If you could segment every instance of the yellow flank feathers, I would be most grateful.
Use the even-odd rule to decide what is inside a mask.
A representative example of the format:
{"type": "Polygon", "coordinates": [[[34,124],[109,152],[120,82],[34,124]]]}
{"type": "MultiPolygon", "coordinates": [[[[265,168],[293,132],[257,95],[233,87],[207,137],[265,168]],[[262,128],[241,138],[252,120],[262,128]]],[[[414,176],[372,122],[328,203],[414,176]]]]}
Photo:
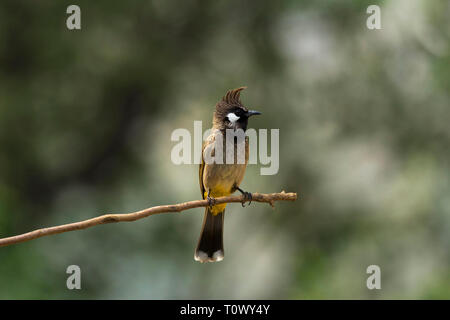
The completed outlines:
{"type": "Polygon", "coordinates": [[[220,213],[225,210],[225,208],[227,204],[225,202],[224,204],[220,204],[216,205],[211,208],[211,212],[214,216],[220,213]]]}
{"type": "MultiPolygon", "coordinates": [[[[229,190],[221,189],[214,189],[216,190],[212,190],[209,197],[216,198],[224,196],[227,196],[231,194],[229,190]]],[[[218,214],[224,210],[227,204],[225,203],[221,204],[219,204],[214,206],[211,208],[211,212],[214,216],[218,214]]],[[[204,199],[206,199],[208,195],[206,191],[204,194],[204,199]]]]}

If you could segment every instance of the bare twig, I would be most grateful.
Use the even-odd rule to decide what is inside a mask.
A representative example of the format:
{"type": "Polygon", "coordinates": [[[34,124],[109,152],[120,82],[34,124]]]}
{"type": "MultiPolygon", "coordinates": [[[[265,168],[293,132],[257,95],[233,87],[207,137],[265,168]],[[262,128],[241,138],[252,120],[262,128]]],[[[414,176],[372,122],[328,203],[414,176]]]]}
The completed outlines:
{"type": "MultiPolygon", "coordinates": [[[[55,234],[84,229],[94,226],[104,224],[118,222],[126,222],[138,220],[159,213],[180,212],[186,210],[199,207],[204,207],[208,206],[208,200],[197,200],[171,205],[165,205],[148,208],[137,212],[121,214],[107,214],[86,220],[78,222],[51,227],[39,229],[27,233],[5,238],[0,238],[0,247],[27,241],[41,237],[55,234]]],[[[265,202],[273,206],[275,201],[294,201],[298,198],[296,193],[286,193],[283,191],[280,193],[264,194],[256,193],[252,193],[252,202],[265,202]]],[[[246,198],[242,195],[240,196],[231,196],[216,198],[215,204],[238,202],[243,202],[246,198]]]]}

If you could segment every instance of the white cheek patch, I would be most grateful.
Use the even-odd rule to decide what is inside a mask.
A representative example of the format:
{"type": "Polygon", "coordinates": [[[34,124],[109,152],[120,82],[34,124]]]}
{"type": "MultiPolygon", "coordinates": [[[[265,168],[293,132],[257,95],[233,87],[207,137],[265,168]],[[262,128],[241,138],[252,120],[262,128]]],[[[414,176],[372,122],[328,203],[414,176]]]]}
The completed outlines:
{"type": "Polygon", "coordinates": [[[234,113],[229,113],[227,116],[227,117],[230,121],[230,122],[234,123],[241,117],[236,116],[234,113]]]}

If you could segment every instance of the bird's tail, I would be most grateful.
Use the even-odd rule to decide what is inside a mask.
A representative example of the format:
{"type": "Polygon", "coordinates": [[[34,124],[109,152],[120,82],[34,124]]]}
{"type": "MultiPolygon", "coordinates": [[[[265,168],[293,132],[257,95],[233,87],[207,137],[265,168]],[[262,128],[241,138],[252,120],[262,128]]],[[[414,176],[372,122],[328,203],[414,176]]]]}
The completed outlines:
{"type": "Polygon", "coordinates": [[[224,218],[225,208],[220,212],[215,215],[212,214],[210,207],[206,207],[203,222],[202,228],[200,236],[197,247],[195,251],[195,260],[201,262],[211,262],[220,261],[224,258],[223,239],[223,232],[224,218]]]}

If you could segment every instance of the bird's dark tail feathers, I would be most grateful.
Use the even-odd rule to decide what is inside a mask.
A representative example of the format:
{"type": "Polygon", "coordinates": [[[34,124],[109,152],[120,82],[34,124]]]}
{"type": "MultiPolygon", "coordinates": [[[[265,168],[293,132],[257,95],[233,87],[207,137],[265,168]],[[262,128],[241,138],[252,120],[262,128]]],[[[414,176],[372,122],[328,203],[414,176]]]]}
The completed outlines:
{"type": "Polygon", "coordinates": [[[203,222],[202,228],[200,236],[197,247],[195,251],[195,260],[201,262],[213,262],[220,261],[224,258],[223,237],[223,233],[224,217],[225,209],[221,212],[215,215],[211,214],[211,208],[207,207],[206,206],[203,222]]]}

